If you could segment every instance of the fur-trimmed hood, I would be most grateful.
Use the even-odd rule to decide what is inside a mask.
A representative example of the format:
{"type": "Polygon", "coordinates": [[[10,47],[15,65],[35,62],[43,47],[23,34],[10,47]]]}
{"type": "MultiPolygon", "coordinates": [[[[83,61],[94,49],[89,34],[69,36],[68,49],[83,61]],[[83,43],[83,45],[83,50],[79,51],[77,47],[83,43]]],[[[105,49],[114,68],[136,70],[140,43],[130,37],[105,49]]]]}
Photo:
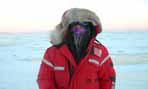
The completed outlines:
{"type": "Polygon", "coordinates": [[[98,29],[100,30],[95,32],[100,33],[102,30],[100,20],[97,15],[93,12],[87,9],[77,8],[73,8],[71,9],[70,9],[64,12],[64,14],[63,14],[61,22],[59,23],[51,33],[50,38],[52,44],[54,45],[58,45],[63,42],[64,36],[65,35],[67,30],[68,30],[68,26],[73,22],[85,22],[83,21],[91,22],[94,26],[101,27],[98,29]]]}

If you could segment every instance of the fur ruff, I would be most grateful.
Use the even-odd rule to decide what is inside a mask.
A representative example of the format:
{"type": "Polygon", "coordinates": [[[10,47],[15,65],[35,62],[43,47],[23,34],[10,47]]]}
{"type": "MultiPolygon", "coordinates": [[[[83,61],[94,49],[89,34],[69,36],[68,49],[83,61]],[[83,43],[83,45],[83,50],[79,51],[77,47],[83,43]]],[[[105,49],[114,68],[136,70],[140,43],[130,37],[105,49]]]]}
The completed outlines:
{"type": "MultiPolygon", "coordinates": [[[[100,25],[99,26],[101,27],[100,19],[98,17],[95,13],[91,11],[86,9],[77,8],[73,8],[68,10],[63,14],[61,22],[57,25],[51,33],[50,38],[52,44],[54,45],[58,45],[62,43],[64,38],[64,36],[66,32],[68,29],[67,29],[70,23],[71,24],[73,22],[82,22],[87,21],[92,22],[94,26],[100,25]]],[[[101,30],[100,33],[102,30],[101,28],[101,30]]]]}

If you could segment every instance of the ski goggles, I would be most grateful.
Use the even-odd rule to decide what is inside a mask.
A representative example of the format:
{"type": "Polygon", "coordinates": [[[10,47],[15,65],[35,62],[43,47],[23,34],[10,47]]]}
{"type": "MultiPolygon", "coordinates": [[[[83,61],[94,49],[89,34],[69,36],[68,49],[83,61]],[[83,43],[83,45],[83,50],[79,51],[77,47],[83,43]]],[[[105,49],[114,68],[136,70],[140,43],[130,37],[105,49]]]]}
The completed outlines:
{"type": "Polygon", "coordinates": [[[81,36],[86,32],[88,31],[83,25],[77,24],[75,25],[71,28],[71,32],[74,33],[75,36],[79,38],[81,36]]]}
{"type": "Polygon", "coordinates": [[[88,22],[84,21],[85,22],[74,22],[69,25],[73,26],[76,25],[80,25],[84,27],[86,27],[92,22],[88,22]]]}

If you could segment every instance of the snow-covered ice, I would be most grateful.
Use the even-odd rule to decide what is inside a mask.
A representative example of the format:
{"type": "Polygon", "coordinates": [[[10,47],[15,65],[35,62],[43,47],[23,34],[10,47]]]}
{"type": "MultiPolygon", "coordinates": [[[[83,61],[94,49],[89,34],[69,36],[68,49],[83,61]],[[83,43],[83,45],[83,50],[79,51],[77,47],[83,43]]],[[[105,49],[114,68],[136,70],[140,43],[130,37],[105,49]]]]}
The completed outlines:
{"type": "MultiPolygon", "coordinates": [[[[39,68],[45,49],[51,46],[48,39],[48,33],[22,33],[10,34],[0,33],[0,89],[38,89],[37,83],[36,81],[39,68]]],[[[116,73],[117,71],[116,89],[148,89],[148,84],[147,86],[148,79],[147,74],[148,76],[148,39],[147,41],[148,36],[148,32],[143,32],[139,33],[135,32],[131,33],[125,32],[123,33],[103,33],[99,35],[98,35],[97,39],[98,39],[107,47],[115,65],[116,73]]]]}

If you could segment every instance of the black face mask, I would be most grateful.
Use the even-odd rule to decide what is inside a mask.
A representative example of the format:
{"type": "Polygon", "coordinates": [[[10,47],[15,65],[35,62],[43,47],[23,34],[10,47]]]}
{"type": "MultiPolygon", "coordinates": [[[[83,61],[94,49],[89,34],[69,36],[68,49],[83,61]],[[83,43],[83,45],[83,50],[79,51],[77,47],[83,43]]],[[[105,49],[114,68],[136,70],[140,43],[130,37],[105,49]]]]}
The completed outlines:
{"type": "Polygon", "coordinates": [[[86,51],[87,48],[90,40],[91,40],[92,36],[91,31],[92,30],[89,25],[88,23],[82,23],[84,24],[77,22],[70,24],[67,34],[67,39],[65,41],[73,55],[77,63],[80,61],[78,60],[85,56],[87,52],[86,51]],[[76,25],[79,25],[83,27],[79,29],[77,27],[75,28],[76,25]]]}
{"type": "Polygon", "coordinates": [[[77,25],[75,26],[71,29],[69,30],[72,32],[74,43],[76,47],[78,54],[81,47],[82,43],[84,39],[88,39],[86,38],[86,34],[88,34],[88,30],[84,28],[84,27],[80,25],[77,25]]]}

